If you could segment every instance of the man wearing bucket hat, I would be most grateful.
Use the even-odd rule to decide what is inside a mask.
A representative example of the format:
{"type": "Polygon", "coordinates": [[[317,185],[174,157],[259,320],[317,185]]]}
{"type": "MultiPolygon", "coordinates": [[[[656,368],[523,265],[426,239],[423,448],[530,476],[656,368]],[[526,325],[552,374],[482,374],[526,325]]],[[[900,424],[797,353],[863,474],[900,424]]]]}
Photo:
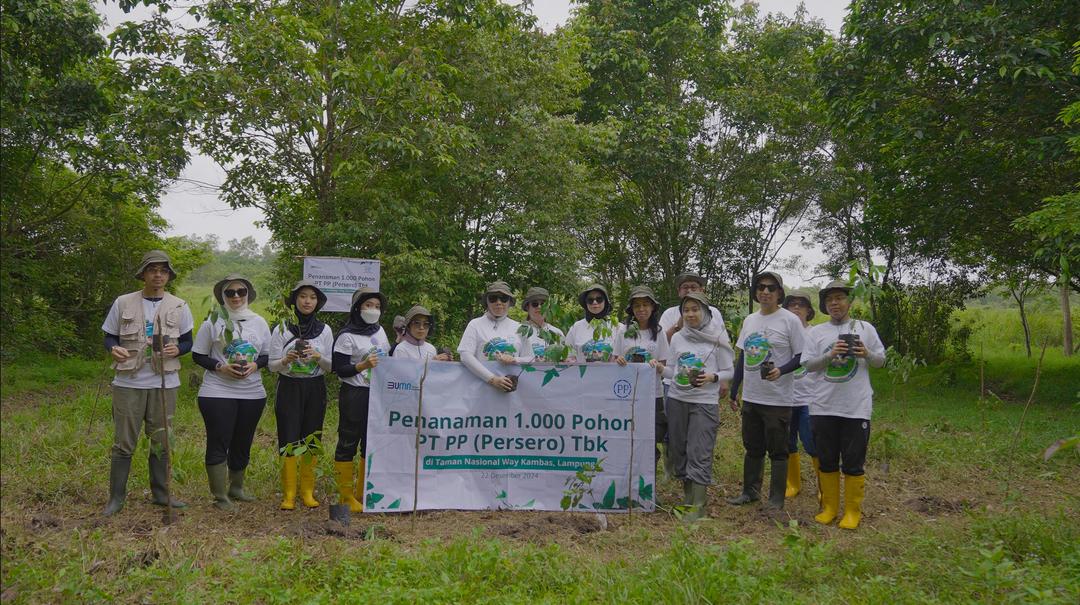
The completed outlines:
{"type": "Polygon", "coordinates": [[[265,407],[267,396],[259,370],[267,366],[271,334],[267,322],[248,307],[256,299],[257,293],[251,281],[242,275],[232,274],[217,282],[213,288],[213,294],[223,312],[218,318],[208,317],[200,326],[193,348],[193,360],[206,370],[198,395],[198,405],[206,430],[205,463],[210,491],[214,499],[214,506],[223,511],[234,510],[236,501],[249,502],[256,499],[244,489],[246,469],[250,461],[250,452],[257,426],[265,407]]]}
{"type": "MultiPolygon", "coordinates": [[[[623,365],[628,362],[639,363],[650,363],[661,375],[668,360],[668,339],[659,326],[660,304],[650,287],[644,286],[635,286],[630,290],[629,301],[624,311],[625,315],[623,326],[616,339],[617,364],[623,365]]],[[[668,424],[664,408],[663,385],[657,379],[655,395],[655,460],[659,461],[661,454],[660,444],[666,444],[668,424]]]]}
{"type": "Polygon", "coordinates": [[[543,312],[543,305],[549,298],[549,293],[546,289],[539,287],[530,287],[527,292],[522,303],[522,309],[527,313],[527,320],[523,327],[528,329],[522,334],[517,358],[519,362],[526,363],[543,358],[550,341],[563,342],[565,335],[558,327],[548,323],[543,312]]]}
{"type": "Polygon", "coordinates": [[[736,346],[741,352],[735,366],[735,374],[731,390],[732,408],[738,410],[737,396],[740,383],[743,389],[741,414],[742,438],[745,451],[742,494],[728,500],[729,504],[742,505],[760,500],[766,452],[771,462],[770,491],[767,506],[774,511],[783,510],[787,477],[789,427],[793,402],[793,379],[789,374],[799,367],[805,339],[803,328],[798,317],[779,306],[785,297],[782,279],[777,273],[766,271],[754,276],[751,282],[751,293],[759,304],[759,310],[744,319],[736,346]]]}
{"type": "MultiPolygon", "coordinates": [[[[707,282],[702,276],[694,273],[686,272],[676,277],[675,283],[677,296],[680,302],[688,294],[694,292],[703,293],[707,282]]],[[[674,334],[682,327],[679,305],[677,304],[663,311],[659,323],[669,342],[674,334]]],[[[714,320],[722,324],[723,320],[721,313],[716,307],[710,305],[710,311],[714,320]]]]}
{"type": "Polygon", "coordinates": [[[391,357],[422,360],[427,359],[439,361],[451,361],[449,354],[444,353],[440,354],[428,340],[433,327],[433,315],[426,307],[419,305],[413,305],[404,316],[405,332],[402,340],[391,351],[391,357]]]}
{"type": "MultiPolygon", "coordinates": [[[[268,369],[279,375],[274,408],[277,422],[278,449],[281,460],[281,477],[283,498],[279,508],[293,511],[298,487],[297,457],[292,451],[312,435],[321,436],[327,407],[325,374],[331,370],[333,336],[331,328],[317,319],[316,314],[327,303],[327,297],[313,281],[303,280],[297,282],[286,298],[286,307],[292,309],[296,322],[283,322],[274,328],[271,338],[268,369]]],[[[316,508],[320,504],[314,497],[316,452],[309,450],[299,457],[299,491],[303,505],[316,508]]]]}
{"type": "MultiPolygon", "coordinates": [[[[816,479],[818,470],[818,461],[810,427],[809,406],[815,397],[817,382],[821,378],[818,372],[808,372],[803,365],[792,372],[794,405],[790,422],[786,498],[794,498],[801,490],[801,480],[800,457],[797,444],[800,439],[807,454],[811,459],[816,479]]],[[[795,290],[786,296],[782,306],[800,318],[804,331],[804,336],[809,343],[809,322],[815,315],[810,295],[801,290],[795,290]]],[[[818,492],[820,499],[820,488],[818,492]]]]}
{"type": "MultiPolygon", "coordinates": [[[[149,469],[152,503],[163,506],[171,502],[166,492],[168,462],[162,453],[165,422],[159,397],[164,396],[168,415],[173,416],[179,384],[180,356],[191,350],[194,323],[190,308],[183,300],[165,291],[168,280],[177,277],[168,255],[160,250],[152,250],[144,254],[134,276],[143,282],[143,289],[120,296],[114,301],[102,326],[105,346],[112,358],[114,371],[112,408],[114,425],[114,438],[111,452],[109,500],[104,510],[106,517],[115,514],[123,508],[126,498],[126,488],[132,457],[137,445],[140,431],[143,427],[154,446],[150,448],[149,469]],[[160,352],[152,352],[155,337],[162,343],[160,352]],[[161,389],[163,373],[165,388],[161,389]]],[[[172,497],[172,507],[180,508],[186,505],[172,497]]]]}
{"type": "Polygon", "coordinates": [[[566,344],[573,348],[575,360],[582,362],[602,362],[613,361],[614,346],[618,324],[609,319],[613,307],[606,288],[600,284],[594,283],[589,285],[579,293],[578,300],[584,311],[585,317],[575,322],[566,334],[566,344]],[[605,334],[603,329],[598,332],[591,322],[598,319],[609,323],[611,329],[605,334]]]}
{"type": "Polygon", "coordinates": [[[513,363],[518,353],[517,346],[520,342],[518,332],[520,324],[508,316],[508,312],[515,299],[508,284],[504,281],[496,280],[487,285],[481,299],[485,311],[482,315],[471,320],[464,331],[457,349],[462,363],[479,378],[497,390],[508,392],[514,390],[515,386],[512,378],[504,375],[498,375],[483,365],[482,360],[493,361],[497,360],[507,363],[513,363]]]}
{"type": "Polygon", "coordinates": [[[333,370],[340,378],[338,440],[335,452],[335,469],[340,504],[348,504],[352,513],[362,512],[365,481],[367,444],[366,433],[369,409],[371,370],[387,357],[390,346],[385,332],[379,323],[382,311],[387,308],[387,299],[381,292],[368,288],[361,288],[353,292],[349,319],[336,338],[333,349],[333,370]],[[354,461],[359,448],[360,455],[358,471],[354,472],[354,461]]]}
{"type": "Polygon", "coordinates": [[[864,465],[869,440],[873,393],[867,369],[884,367],[886,357],[884,347],[874,327],[868,322],[850,318],[851,288],[842,280],[834,280],[819,292],[819,309],[829,315],[829,320],[810,329],[806,367],[808,371],[821,372],[822,379],[810,407],[811,424],[814,442],[819,454],[822,511],[814,519],[827,525],[835,519],[839,511],[840,473],[844,475],[844,514],[838,526],[845,529],[856,529],[861,521],[865,482],[864,465]]]}

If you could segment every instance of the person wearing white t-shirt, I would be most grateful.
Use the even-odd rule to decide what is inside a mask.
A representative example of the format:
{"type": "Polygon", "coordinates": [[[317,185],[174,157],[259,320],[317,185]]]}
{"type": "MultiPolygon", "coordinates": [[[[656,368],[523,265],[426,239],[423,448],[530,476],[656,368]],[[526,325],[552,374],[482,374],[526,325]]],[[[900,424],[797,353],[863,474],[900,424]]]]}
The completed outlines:
{"type": "MultiPolygon", "coordinates": [[[[657,298],[651,289],[645,286],[635,286],[630,290],[629,302],[625,310],[626,317],[616,339],[616,362],[621,365],[628,363],[645,363],[656,362],[653,366],[661,376],[664,368],[668,361],[668,341],[659,325],[660,306],[657,298]]],[[[667,444],[668,425],[664,405],[663,388],[661,382],[657,379],[655,394],[655,457],[658,462],[661,456],[660,444],[667,444]]],[[[667,466],[673,477],[673,468],[670,464],[671,457],[667,456],[667,466]]]]}
{"type": "Polygon", "coordinates": [[[371,372],[381,360],[388,356],[391,345],[379,321],[382,310],[387,307],[386,296],[370,288],[360,288],[352,294],[349,320],[336,337],[333,349],[332,368],[342,381],[339,390],[339,410],[338,439],[335,451],[335,472],[339,494],[339,503],[349,505],[351,512],[361,512],[363,508],[367,444],[366,433],[369,410],[371,372]],[[359,449],[360,455],[358,470],[354,470],[354,462],[359,449]]]}
{"type": "Polygon", "coordinates": [[[759,304],[759,310],[744,318],[736,346],[740,350],[731,391],[732,409],[738,411],[738,387],[742,386],[741,431],[745,451],[742,494],[728,500],[729,504],[742,505],[760,500],[765,454],[771,460],[770,489],[767,507],[774,511],[782,511],[786,492],[789,430],[793,400],[793,378],[789,374],[799,367],[804,345],[804,332],[799,318],[779,305],[785,296],[781,277],[773,272],[761,272],[751,280],[751,291],[759,304]]]}
{"type": "MultiPolygon", "coordinates": [[[[801,490],[801,478],[800,457],[797,444],[801,440],[804,449],[811,460],[816,478],[819,464],[810,426],[809,405],[813,402],[816,395],[816,389],[820,376],[818,372],[808,372],[803,365],[792,372],[794,405],[790,422],[786,498],[794,498],[801,490]]],[[[808,344],[809,322],[815,315],[810,296],[801,290],[796,290],[786,296],[782,306],[797,316],[801,321],[804,331],[804,339],[808,344]]],[[[820,484],[818,494],[820,498],[820,484]]]]}
{"type": "Polygon", "coordinates": [[[248,502],[256,499],[243,488],[246,469],[250,460],[250,450],[258,423],[266,404],[266,394],[259,369],[267,366],[270,341],[270,331],[266,321],[248,308],[256,298],[256,292],[250,280],[238,275],[231,275],[216,283],[213,289],[214,297],[227,312],[231,327],[222,316],[213,321],[209,318],[201,324],[193,346],[193,360],[206,369],[198,395],[198,404],[206,429],[206,443],[205,461],[210,489],[216,507],[222,510],[234,510],[236,501],[248,502]]]}
{"type": "Polygon", "coordinates": [[[835,280],[819,292],[819,308],[830,315],[829,321],[811,328],[805,364],[808,371],[821,372],[822,377],[816,397],[810,405],[811,426],[819,455],[822,510],[814,519],[823,524],[832,523],[839,511],[840,471],[844,476],[844,514],[838,526],[845,529],[856,529],[861,521],[865,487],[864,466],[869,439],[873,392],[867,369],[884,367],[886,359],[885,348],[875,328],[867,321],[850,318],[851,288],[843,280],[835,280]]]}
{"type": "Polygon", "coordinates": [[[471,320],[464,330],[457,349],[462,363],[477,377],[499,391],[510,392],[516,388],[513,377],[496,374],[483,365],[482,360],[513,364],[519,354],[517,345],[521,339],[518,333],[520,324],[508,316],[508,311],[514,300],[513,294],[508,284],[502,281],[493,281],[487,285],[481,299],[485,307],[485,314],[471,320]]]}
{"type": "Polygon", "coordinates": [[[317,457],[311,449],[298,457],[292,451],[314,435],[321,437],[327,404],[325,373],[331,370],[333,336],[331,328],[316,318],[316,314],[327,303],[327,297],[313,281],[301,280],[290,290],[285,306],[292,309],[296,322],[284,323],[274,328],[270,343],[268,369],[278,375],[274,410],[277,423],[278,451],[282,461],[281,476],[283,498],[279,508],[283,510],[294,510],[298,484],[297,462],[299,462],[299,491],[303,505],[316,508],[320,504],[314,497],[315,471],[317,457]]]}
{"type": "MultiPolygon", "coordinates": [[[[680,301],[690,293],[704,293],[706,285],[705,278],[697,274],[687,272],[677,276],[675,282],[677,296],[680,301]]],[[[678,304],[665,309],[660,317],[659,322],[660,327],[669,343],[675,333],[682,328],[681,315],[678,304]]],[[[710,306],[710,312],[714,321],[723,324],[724,320],[722,313],[716,306],[710,306]]],[[[669,379],[664,379],[663,384],[665,391],[670,387],[669,379]]]]}
{"type": "Polygon", "coordinates": [[[151,491],[153,504],[178,508],[186,506],[183,502],[167,494],[168,461],[164,453],[165,415],[171,417],[174,413],[179,385],[179,357],[191,350],[194,323],[188,303],[165,291],[168,281],[176,276],[168,255],[159,249],[145,253],[134,277],[143,281],[143,289],[117,297],[102,326],[105,347],[111,356],[115,372],[112,403],[114,435],[110,458],[110,497],[102,514],[113,516],[123,508],[126,498],[126,487],[133,455],[143,426],[152,444],[148,461],[151,491]],[[163,344],[154,345],[155,339],[163,344]]]}
{"type": "Polygon", "coordinates": [[[572,348],[575,362],[608,362],[613,361],[615,339],[618,324],[609,317],[613,309],[606,287],[594,282],[579,293],[578,300],[585,313],[584,318],[575,322],[568,331],[566,337],[566,344],[572,348]],[[603,327],[597,328],[593,323],[597,319],[603,327]],[[605,329],[611,333],[605,334],[605,329]]]}
{"type": "MultiPolygon", "coordinates": [[[[517,359],[519,363],[529,363],[535,361],[543,361],[548,350],[549,344],[564,343],[565,335],[562,330],[547,321],[542,308],[550,295],[546,289],[538,287],[530,287],[527,292],[522,303],[522,309],[527,313],[527,320],[519,330],[525,330],[520,336],[517,359]]],[[[553,361],[561,361],[560,358],[553,361]]]]}
{"type": "Polygon", "coordinates": [[[712,468],[719,417],[719,400],[728,391],[728,382],[733,374],[733,352],[725,326],[712,318],[708,299],[701,293],[691,292],[680,303],[683,327],[673,335],[668,355],[669,361],[662,374],[671,380],[666,405],[670,451],[675,478],[684,482],[684,503],[692,508],[685,518],[689,522],[706,516],[707,488],[712,482],[712,468]]]}
{"type": "Polygon", "coordinates": [[[408,310],[403,318],[405,329],[403,338],[392,348],[391,357],[421,360],[451,361],[449,353],[441,353],[427,340],[433,325],[433,315],[425,306],[415,305],[408,310]]]}

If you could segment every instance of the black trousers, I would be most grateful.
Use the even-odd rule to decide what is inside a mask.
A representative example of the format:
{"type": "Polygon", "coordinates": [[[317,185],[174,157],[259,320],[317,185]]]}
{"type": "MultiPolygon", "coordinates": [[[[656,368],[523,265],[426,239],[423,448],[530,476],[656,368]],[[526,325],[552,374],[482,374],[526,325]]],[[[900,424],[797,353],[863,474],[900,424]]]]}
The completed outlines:
{"type": "Polygon", "coordinates": [[[367,445],[366,432],[368,418],[370,389],[366,387],[356,387],[342,382],[339,393],[339,413],[338,440],[335,453],[335,461],[351,461],[356,457],[358,446],[362,456],[366,458],[366,449],[367,445]]]}
{"type": "Polygon", "coordinates": [[[835,472],[841,469],[844,475],[857,476],[863,475],[870,433],[870,421],[865,419],[850,418],[834,416],[811,416],[811,427],[819,458],[820,472],[835,472]]]}
{"type": "Polygon", "coordinates": [[[215,465],[227,462],[230,470],[243,470],[248,466],[251,447],[257,426],[266,404],[266,398],[252,399],[219,398],[211,397],[198,397],[198,405],[205,424],[207,441],[205,459],[206,465],[215,465]]]}
{"type": "Polygon", "coordinates": [[[786,460],[789,454],[788,444],[791,416],[791,407],[765,405],[744,401],[741,412],[741,424],[742,440],[747,456],[754,458],[762,458],[767,454],[771,460],[777,461],[786,460]]]}
{"type": "Polygon", "coordinates": [[[316,432],[320,433],[320,443],[323,438],[321,434],[327,406],[325,377],[321,375],[310,378],[295,378],[283,376],[279,378],[275,403],[275,412],[279,452],[289,444],[297,444],[316,432]]]}
{"type": "Polygon", "coordinates": [[[667,442],[668,427],[668,423],[665,410],[665,397],[657,397],[655,400],[655,442],[658,444],[667,442]]]}

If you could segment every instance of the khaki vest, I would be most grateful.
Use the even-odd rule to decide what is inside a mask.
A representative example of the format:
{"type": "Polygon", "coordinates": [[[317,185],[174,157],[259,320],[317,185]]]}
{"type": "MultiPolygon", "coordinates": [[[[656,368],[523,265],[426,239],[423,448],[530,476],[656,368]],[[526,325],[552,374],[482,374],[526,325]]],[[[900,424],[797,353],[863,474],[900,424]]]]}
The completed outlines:
{"type": "MultiPolygon", "coordinates": [[[[119,321],[119,344],[133,354],[123,362],[114,362],[112,366],[117,372],[129,372],[134,373],[140,370],[146,362],[148,342],[146,335],[142,290],[117,297],[119,321]]],[[[185,301],[165,291],[162,301],[157,307],[157,315],[154,319],[154,333],[168,336],[175,345],[180,335],[180,327],[185,301]]],[[[165,373],[178,371],[181,366],[179,358],[165,358],[164,369],[165,373]]],[[[152,362],[154,373],[162,374],[158,358],[154,357],[152,362]]]]}

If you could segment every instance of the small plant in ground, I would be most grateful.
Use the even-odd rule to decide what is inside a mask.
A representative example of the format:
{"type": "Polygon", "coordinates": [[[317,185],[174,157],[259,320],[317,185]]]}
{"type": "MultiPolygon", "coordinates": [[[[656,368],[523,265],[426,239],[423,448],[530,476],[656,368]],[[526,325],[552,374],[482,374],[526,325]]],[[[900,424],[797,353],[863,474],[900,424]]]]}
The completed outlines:
{"type": "Polygon", "coordinates": [[[592,496],[592,483],[597,474],[603,472],[602,464],[603,459],[593,463],[585,463],[581,465],[574,475],[567,477],[564,483],[566,486],[559,506],[565,511],[576,510],[586,496],[592,496]]]}

